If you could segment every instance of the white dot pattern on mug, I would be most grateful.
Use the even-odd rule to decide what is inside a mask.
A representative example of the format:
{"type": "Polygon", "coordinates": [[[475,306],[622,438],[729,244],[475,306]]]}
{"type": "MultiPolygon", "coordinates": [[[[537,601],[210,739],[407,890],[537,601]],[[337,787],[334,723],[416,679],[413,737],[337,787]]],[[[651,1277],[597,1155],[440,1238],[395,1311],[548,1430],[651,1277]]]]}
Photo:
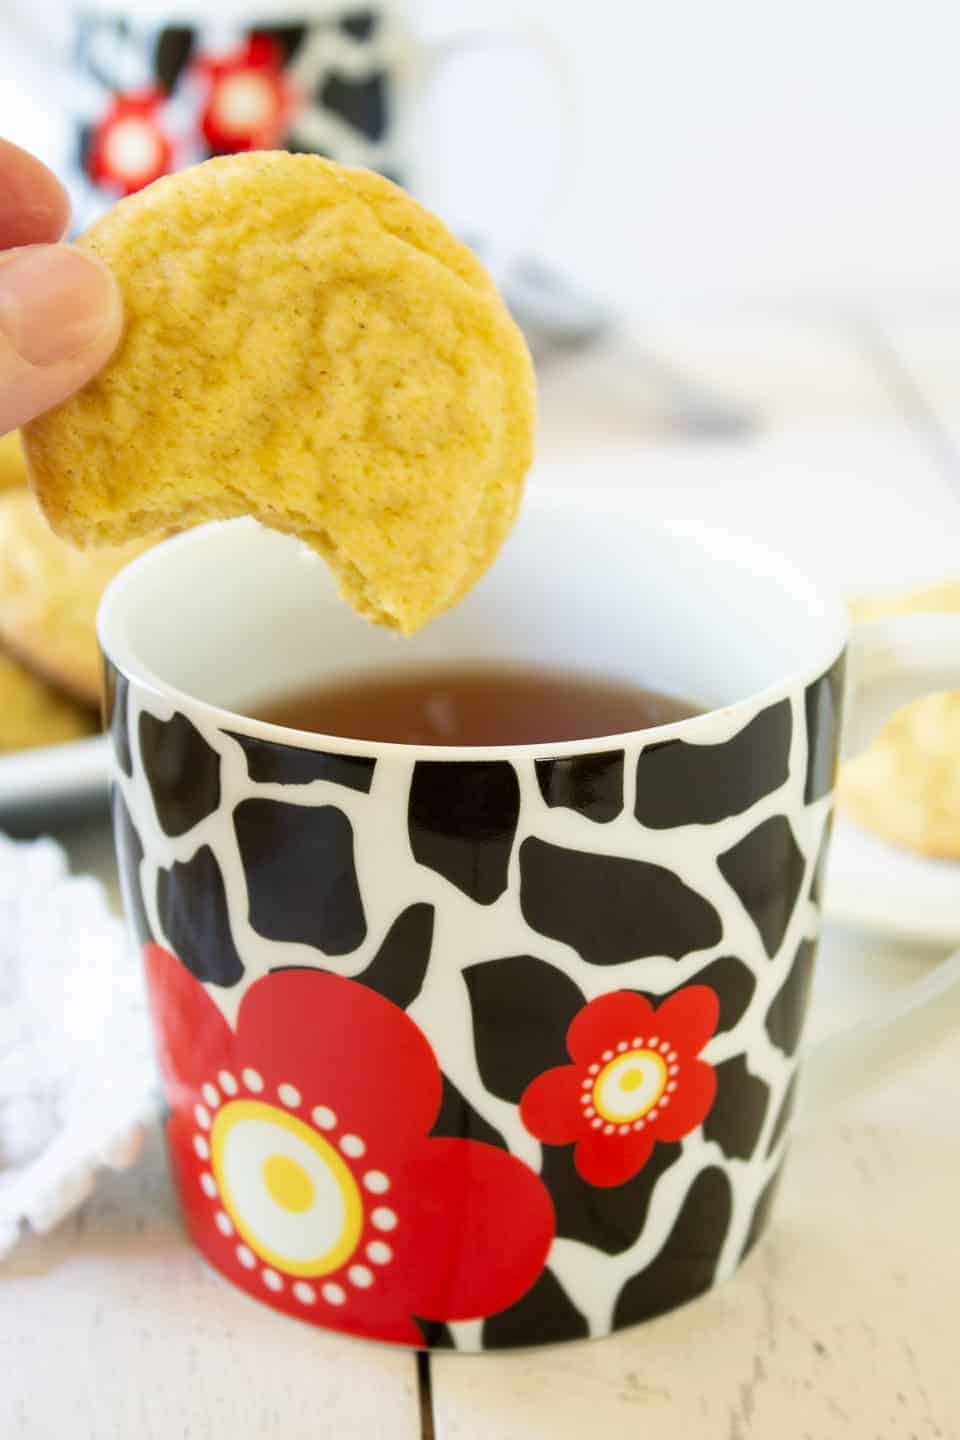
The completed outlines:
{"type": "MultiPolygon", "coordinates": [[[[533,891],[529,838],[554,851],[541,860],[545,871],[556,863],[555,852],[596,861],[630,859],[637,792],[637,762],[643,748],[632,741],[620,746],[622,816],[615,825],[597,824],[581,805],[577,771],[558,803],[540,804],[540,779],[533,760],[512,761],[521,791],[519,815],[506,848],[505,889],[489,911],[458,889],[457,879],[445,876],[442,890],[417,889],[417,876],[433,868],[427,860],[398,855],[396,874],[403,878],[399,907],[389,915],[372,905],[366,918],[371,932],[363,950],[346,951],[342,968],[372,989],[380,982],[371,966],[398,916],[415,906],[432,908],[433,944],[424,957],[423,1003],[412,1008],[409,1016],[436,1042],[431,983],[439,963],[440,938],[461,922],[478,937],[470,955],[450,961],[470,983],[453,985],[444,1007],[459,1029],[475,1042],[483,1026],[490,1039],[479,1070],[448,1075],[454,1094],[444,1091],[441,1136],[485,1140],[484,1124],[498,1132],[503,1123],[498,1087],[507,1087],[496,1066],[506,1063],[496,1026],[496,1008],[505,995],[536,994],[536,986],[556,987],[557,1012],[565,1016],[554,1048],[535,1071],[536,1051],[525,1081],[511,1096],[520,1139],[525,1138],[520,1103],[524,1087],[550,1067],[580,1065],[574,1097],[577,1120],[590,1145],[621,1146],[652,1157],[647,1162],[674,1172],[659,1193],[672,1195],[678,1213],[689,1194],[696,1203],[709,1178],[717,1221],[709,1243],[711,1258],[723,1243],[716,1235],[744,1236],[749,1232],[752,1209],[779,1162],[782,1144],[769,1156],[763,1151],[796,1066],[796,1055],[752,1036],[765,1036],[766,1014],[797,965],[797,948],[813,930],[798,931],[801,907],[805,927],[817,917],[807,898],[829,806],[828,799],[799,802],[807,774],[805,747],[811,722],[802,689],[788,699],[793,738],[788,775],[758,803],[759,819],[740,811],[728,821],[697,823],[698,852],[680,872],[667,857],[680,840],[678,830],[642,821],[637,828],[639,857],[682,878],[696,899],[702,862],[704,895],[722,913],[724,939],[674,955],[659,953],[649,963],[635,954],[595,958],[588,952],[595,933],[604,945],[612,945],[606,914],[583,909],[583,936],[569,929],[553,937],[537,929],[527,900],[520,906],[520,884],[533,891]],[[597,1038],[588,1067],[567,1047],[566,1030],[593,1000],[618,992],[646,993],[652,1012],[698,983],[716,990],[724,1009],[721,1045],[696,1051],[667,1017],[646,1029],[635,1018],[597,1038]],[[760,830],[756,845],[762,865],[761,840],[773,854],[780,845],[792,866],[792,843],[801,854],[796,906],[782,942],[742,898],[737,898],[735,943],[724,896],[738,884],[735,863],[726,859],[760,830]],[[665,1070],[662,1094],[644,1116],[632,1119],[611,1109],[607,1120],[591,1098],[603,1068],[619,1062],[640,1042],[656,1050],[665,1070]],[[689,1109],[687,1085],[704,1063],[715,1071],[725,1105],[708,1114],[702,1125],[706,1146],[684,1145],[682,1167],[675,1168],[662,1136],[674,1133],[689,1109]],[[734,1134],[725,1113],[737,1109],[738,1086],[756,1087],[751,1109],[766,1116],[764,1135],[734,1134]],[[455,1128],[459,1098],[480,1123],[469,1131],[455,1128]],[[496,919],[496,943],[483,945],[479,934],[496,919]],[[566,981],[577,987],[582,999],[573,1004],[566,981]],[[525,958],[537,956],[539,965],[524,970],[525,958]],[[780,830],[764,829],[776,820],[780,830]]],[[[331,1080],[311,1095],[306,1073],[297,1065],[272,1067],[266,1046],[248,1052],[240,1040],[223,1051],[222,1069],[214,1060],[202,1087],[197,1080],[186,1122],[190,1126],[187,1142],[197,1157],[191,1183],[194,1203],[209,1204],[209,1230],[214,1233],[216,1208],[231,1202],[217,1191],[210,1141],[221,1112],[236,1098],[261,1100],[321,1133],[349,1168],[360,1190],[366,1224],[355,1251],[330,1277],[287,1277],[238,1243],[240,1236],[224,1236],[223,1250],[233,1264],[254,1270],[249,1289],[271,1291],[262,1271],[270,1268],[281,1278],[289,1304],[318,1321],[326,1307],[342,1308],[346,1325],[349,1305],[372,1306],[387,1278],[401,1273],[394,1258],[417,1233],[407,1209],[406,1171],[391,1171],[395,1151],[381,1148],[364,1106],[353,1106],[349,1089],[331,1080]],[[363,1299],[366,1275],[373,1276],[363,1299]],[[364,1277],[358,1285],[350,1270],[364,1277]]],[[[343,808],[354,833],[354,856],[362,897],[375,894],[375,878],[369,872],[367,837],[380,800],[377,783],[367,791],[345,785],[343,808]]],[[[248,989],[286,961],[283,945],[262,939],[263,969],[247,974],[235,988],[206,987],[229,1018],[229,1029],[242,1036],[242,1006],[248,989]]],[[[580,1214],[564,1215],[570,1238],[588,1270],[591,1245],[603,1254],[588,1225],[602,1226],[602,1213],[610,1193],[598,1186],[596,1214],[590,1223],[580,1214]]],[[[756,706],[740,720],[730,712],[715,730],[700,733],[695,761],[737,737],[762,709],[756,706]]],[[[301,809],[336,805],[335,781],[291,788],[289,803],[301,809]]],[[[580,1140],[573,1139],[562,1167],[560,1151],[543,1142],[544,1178],[549,1187],[560,1184],[559,1174],[579,1175],[573,1159],[580,1140]]],[[[148,890],[168,853],[157,849],[154,817],[146,827],[145,861],[133,881],[148,890]]],[[[607,1289],[590,1314],[629,1315],[629,1304],[619,1293],[634,1276],[625,1261],[616,1288],[607,1289]]],[[[558,1286],[576,1303],[578,1283],[562,1246],[549,1262],[558,1286]]],[[[243,798],[281,801],[281,790],[245,776],[243,798]]],[[[572,860],[569,886],[553,886],[572,915],[581,899],[572,860]]],[[[227,882],[231,916],[238,902],[225,852],[215,840],[213,848],[227,882]]],[[[154,702],[132,686],[128,717],[136,733],[138,714],[154,702]]],[[[145,786],[143,803],[123,777],[120,782],[135,824],[138,803],[152,804],[145,786]]],[[[237,743],[204,730],[214,749],[235,756],[237,743]]],[[[672,1234],[673,1214],[662,1215],[664,1244],[672,1234]]],[[[598,1268],[599,1284],[613,1286],[603,1267],[614,1270],[605,1259],[598,1268]]],[[[521,1153],[512,1132],[502,1134],[514,1155],[521,1153]]],[[[738,1255],[725,1252],[724,1269],[734,1265],[738,1255]]],[[[591,1333],[602,1333],[601,1322],[591,1319],[591,1333]]],[[[185,854],[194,837],[188,835],[181,843],[185,854]]],[[[656,1250],[644,1259],[651,1264],[660,1252],[656,1250]]],[[[135,747],[134,768],[142,764],[135,747]]],[[[587,1187],[581,1176],[570,1183],[587,1187]]]]}

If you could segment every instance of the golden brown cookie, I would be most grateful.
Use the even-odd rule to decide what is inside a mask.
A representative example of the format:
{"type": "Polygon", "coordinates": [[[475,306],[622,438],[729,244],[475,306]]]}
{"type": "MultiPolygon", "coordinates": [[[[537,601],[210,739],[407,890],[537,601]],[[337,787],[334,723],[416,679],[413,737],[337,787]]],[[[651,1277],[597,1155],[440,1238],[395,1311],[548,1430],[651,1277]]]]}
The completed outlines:
{"type": "Polygon", "coordinates": [[[28,489],[0,496],[0,644],[45,679],[83,703],[97,707],[101,690],[100,664],[95,631],[95,614],[103,591],[123,565],[146,547],[141,541],[120,548],[81,553],[58,539],[50,530],[28,489]]]}
{"type": "Polygon", "coordinates": [[[59,694],[36,677],[11,657],[0,652],[0,753],[66,742],[95,733],[98,727],[96,713],[59,694]]]}
{"type": "Polygon", "coordinates": [[[4,436],[0,436],[0,492],[8,489],[25,487],[27,483],[26,466],[19,431],[14,431],[4,436]]]}
{"type": "Polygon", "coordinates": [[[945,580],[914,589],[859,597],[850,601],[850,614],[854,624],[866,623],[899,615],[932,612],[960,612],[960,580],[945,580]]]}
{"type": "Polygon", "coordinates": [[[79,545],[113,544],[153,531],[244,513],[300,537],[328,559],[350,604],[373,620],[409,633],[457,600],[490,564],[512,524],[533,450],[534,376],[524,341],[480,263],[431,215],[384,178],[308,155],[262,152],[217,159],[159,181],[116,206],[78,242],[107,261],[119,281],[126,308],[125,336],[107,368],[79,394],[25,429],[33,485],[54,529],[79,545]]]}
{"type": "Polygon", "coordinates": [[[899,710],[866,752],[842,766],[838,784],[838,803],[857,823],[894,843],[934,857],[960,858],[960,691],[923,697],[899,710]]]}

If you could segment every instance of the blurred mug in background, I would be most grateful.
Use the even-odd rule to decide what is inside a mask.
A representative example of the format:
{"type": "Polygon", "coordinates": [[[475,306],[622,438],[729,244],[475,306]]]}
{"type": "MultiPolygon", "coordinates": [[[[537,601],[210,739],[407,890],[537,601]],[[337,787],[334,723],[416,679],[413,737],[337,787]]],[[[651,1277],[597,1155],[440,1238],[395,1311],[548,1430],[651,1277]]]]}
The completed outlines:
{"type": "MultiPolygon", "coordinates": [[[[435,44],[417,36],[407,0],[312,0],[216,0],[202,19],[200,7],[182,0],[83,0],[73,5],[15,0],[0,9],[0,44],[22,47],[26,68],[43,66],[42,90],[62,112],[64,146],[57,168],[72,194],[75,228],[82,229],[116,201],[172,171],[217,155],[272,147],[318,153],[347,164],[370,167],[411,188],[417,189],[415,126],[416,107],[437,66],[470,48],[493,45],[532,49],[563,85],[563,65],[546,35],[523,29],[479,30],[435,44]]],[[[508,237],[489,237],[502,250],[508,237]]]]}

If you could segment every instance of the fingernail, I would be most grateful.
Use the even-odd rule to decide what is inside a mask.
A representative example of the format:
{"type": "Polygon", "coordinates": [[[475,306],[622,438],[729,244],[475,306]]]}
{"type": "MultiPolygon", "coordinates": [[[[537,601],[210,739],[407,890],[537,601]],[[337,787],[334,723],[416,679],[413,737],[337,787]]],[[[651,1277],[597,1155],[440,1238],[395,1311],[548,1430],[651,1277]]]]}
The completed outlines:
{"type": "Polygon", "coordinates": [[[29,247],[0,264],[0,330],[25,362],[42,368],[73,358],[97,342],[111,321],[115,299],[112,278],[102,265],[82,251],[63,245],[29,247]]]}

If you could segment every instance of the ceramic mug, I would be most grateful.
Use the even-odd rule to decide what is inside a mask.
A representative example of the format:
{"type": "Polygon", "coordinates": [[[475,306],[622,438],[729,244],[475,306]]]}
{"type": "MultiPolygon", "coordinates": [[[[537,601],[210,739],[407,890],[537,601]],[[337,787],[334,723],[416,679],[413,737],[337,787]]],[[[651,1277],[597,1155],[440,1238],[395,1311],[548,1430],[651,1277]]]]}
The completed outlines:
{"type": "Polygon", "coordinates": [[[146,553],[113,582],[99,612],[116,767],[113,815],[126,909],[144,961],[166,1097],[175,1181],[191,1238],[208,1261],[247,1293],[299,1320],[371,1339],[472,1351],[604,1335],[680,1304],[732,1274],[765,1228],[784,1153],[817,936],[842,704],[847,624],[844,606],[781,559],[741,539],[659,523],[642,495],[532,492],[499,562],[462,604],[406,643],[364,623],[342,603],[322,562],[290,540],[245,520],[204,526],[146,553]],[[454,749],[371,743],[293,731],[244,717],[245,708],[325,679],[442,662],[504,661],[575,668],[702,700],[706,713],[652,730],[572,743],[454,749]]]}
{"type": "MultiPolygon", "coordinates": [[[[119,198],[172,171],[219,154],[272,147],[317,152],[345,163],[375,169],[417,189],[414,136],[417,101],[439,65],[471,48],[518,47],[532,51],[557,82],[558,101],[545,132],[551,158],[544,170],[556,173],[568,148],[565,63],[545,31],[515,27],[483,28],[433,44],[418,36],[405,0],[219,0],[207,16],[183,0],[80,0],[69,6],[15,3],[0,20],[0,33],[12,26],[28,65],[41,55],[57,54],[56,67],[38,82],[62,104],[69,134],[58,170],[71,192],[75,227],[82,229],[119,198]]],[[[499,251],[522,237],[491,237],[499,251]]]]}

